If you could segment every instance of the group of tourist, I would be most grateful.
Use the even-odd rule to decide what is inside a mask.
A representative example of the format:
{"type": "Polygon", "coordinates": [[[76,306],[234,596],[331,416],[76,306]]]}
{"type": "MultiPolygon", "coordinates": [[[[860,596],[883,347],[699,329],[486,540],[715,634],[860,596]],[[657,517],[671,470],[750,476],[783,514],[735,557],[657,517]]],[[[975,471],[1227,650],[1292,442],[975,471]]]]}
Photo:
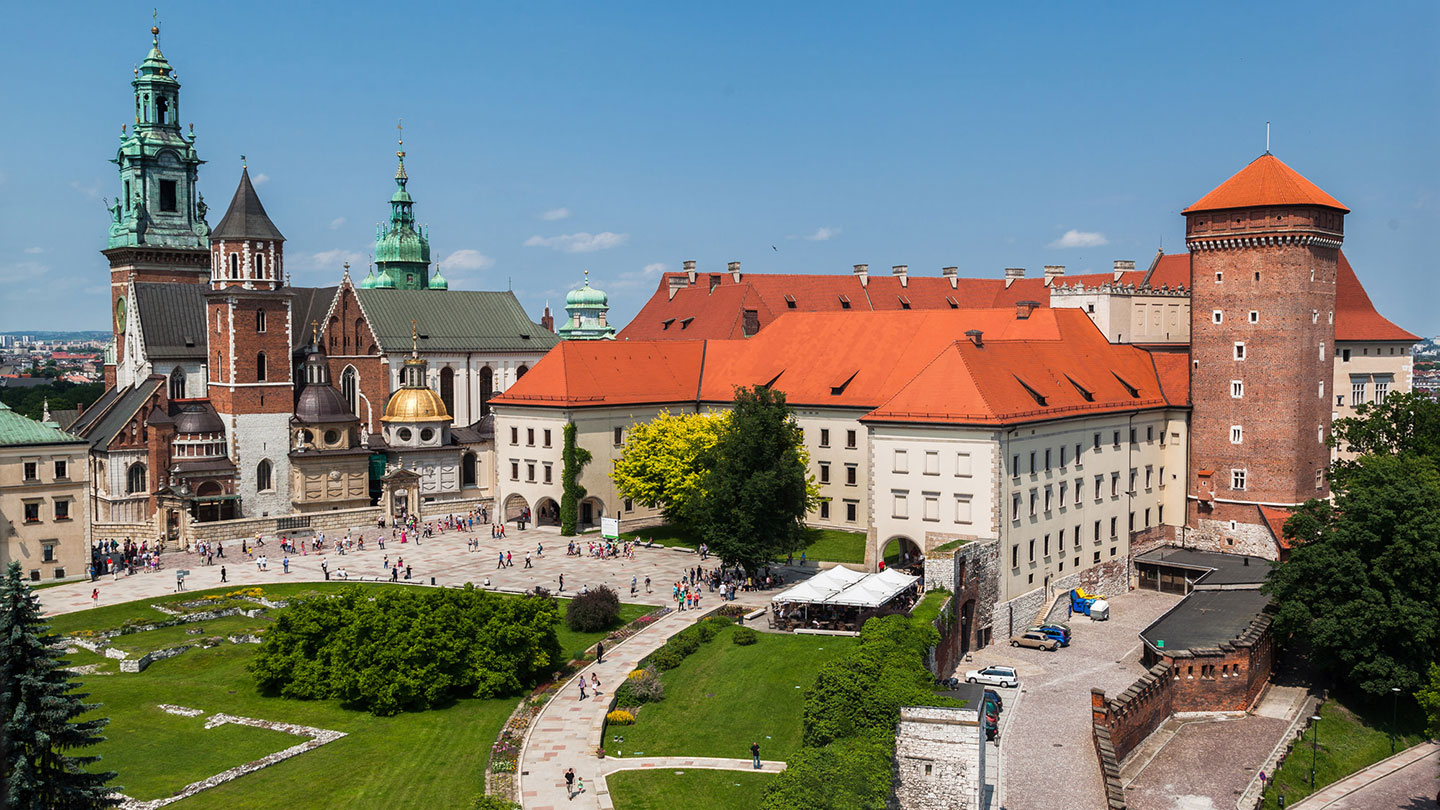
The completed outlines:
{"type": "Polygon", "coordinates": [[[626,559],[634,559],[636,544],[633,540],[620,543],[610,539],[601,539],[582,542],[573,540],[569,542],[567,549],[567,556],[573,556],[577,557],[586,556],[597,559],[613,559],[622,557],[626,559]]]}
{"type": "Polygon", "coordinates": [[[152,543],[143,540],[138,543],[128,539],[122,543],[112,539],[93,544],[91,550],[91,561],[87,568],[91,581],[104,574],[111,574],[113,579],[117,579],[122,570],[128,577],[138,571],[145,573],[157,572],[161,567],[161,553],[163,549],[163,542],[158,540],[152,543]]]}

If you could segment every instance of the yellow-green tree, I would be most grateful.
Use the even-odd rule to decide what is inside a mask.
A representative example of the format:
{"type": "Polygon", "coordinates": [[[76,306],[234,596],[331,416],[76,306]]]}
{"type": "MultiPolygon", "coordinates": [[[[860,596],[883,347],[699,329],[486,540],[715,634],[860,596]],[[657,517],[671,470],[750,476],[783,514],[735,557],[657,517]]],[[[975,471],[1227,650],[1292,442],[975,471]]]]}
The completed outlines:
{"type": "Polygon", "coordinates": [[[695,499],[708,468],[707,456],[730,421],[729,412],[702,414],[674,414],[663,410],[649,422],[632,425],[621,457],[615,462],[611,477],[622,496],[652,508],[660,507],[669,521],[684,522],[685,509],[695,499]]]}

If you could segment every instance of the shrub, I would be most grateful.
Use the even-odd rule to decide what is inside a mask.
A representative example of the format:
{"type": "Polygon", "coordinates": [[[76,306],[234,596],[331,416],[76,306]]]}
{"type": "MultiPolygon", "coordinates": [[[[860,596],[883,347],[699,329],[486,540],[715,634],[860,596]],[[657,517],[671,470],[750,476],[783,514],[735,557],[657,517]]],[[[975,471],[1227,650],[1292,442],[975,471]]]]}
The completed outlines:
{"type": "Polygon", "coordinates": [[[616,690],[616,705],[620,708],[630,708],[663,700],[664,696],[664,685],[659,679],[656,668],[634,670],[616,690]]]}
{"type": "Polygon", "coordinates": [[[554,600],[504,598],[467,586],[462,589],[402,589],[373,592],[347,588],[334,597],[298,601],[278,613],[249,666],[262,693],[296,699],[338,699],[346,706],[366,709],[379,716],[426,709],[463,696],[486,698],[517,694],[538,684],[560,665],[561,652],[554,632],[558,611],[554,600]]]}
{"type": "Polygon", "coordinates": [[[649,665],[660,671],[667,671],[673,669],[679,665],[685,656],[676,649],[667,644],[654,652],[646,659],[649,665]]]}
{"type": "Polygon", "coordinates": [[[647,670],[643,668],[638,668],[631,671],[626,677],[630,679],[638,679],[646,677],[649,674],[647,670]]]}
{"type": "Polygon", "coordinates": [[[713,615],[704,620],[703,624],[708,624],[718,629],[732,625],[736,622],[731,617],[724,615],[713,615]]]}
{"type": "Polygon", "coordinates": [[[880,733],[838,741],[824,747],[805,747],[789,759],[787,768],[773,779],[761,804],[761,810],[792,810],[796,808],[855,808],[859,810],[884,810],[891,789],[893,741],[880,733]]]}
{"type": "Polygon", "coordinates": [[[752,629],[747,627],[738,627],[732,636],[732,640],[735,645],[746,646],[755,644],[757,640],[756,632],[752,629]]]}
{"type": "Polygon", "coordinates": [[[635,721],[635,717],[631,712],[624,710],[618,709],[610,712],[606,715],[606,719],[609,724],[616,725],[632,725],[635,721]]]}
{"type": "Polygon", "coordinates": [[[617,623],[620,613],[620,603],[618,595],[613,589],[602,585],[572,599],[566,611],[566,625],[574,632],[594,632],[609,629],[617,623]]]}
{"type": "Polygon", "coordinates": [[[501,797],[488,795],[479,795],[473,800],[470,810],[520,810],[521,805],[510,801],[501,797]]]}

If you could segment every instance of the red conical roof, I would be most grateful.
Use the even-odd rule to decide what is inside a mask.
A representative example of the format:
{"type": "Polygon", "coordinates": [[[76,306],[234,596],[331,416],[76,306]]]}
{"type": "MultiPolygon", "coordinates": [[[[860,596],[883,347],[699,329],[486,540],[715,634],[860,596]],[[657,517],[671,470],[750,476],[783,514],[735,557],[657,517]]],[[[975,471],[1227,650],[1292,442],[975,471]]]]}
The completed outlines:
{"type": "Polygon", "coordinates": [[[1348,213],[1349,209],[1277,158],[1267,152],[1182,212],[1186,214],[1202,211],[1277,205],[1316,205],[1337,209],[1348,213]]]}

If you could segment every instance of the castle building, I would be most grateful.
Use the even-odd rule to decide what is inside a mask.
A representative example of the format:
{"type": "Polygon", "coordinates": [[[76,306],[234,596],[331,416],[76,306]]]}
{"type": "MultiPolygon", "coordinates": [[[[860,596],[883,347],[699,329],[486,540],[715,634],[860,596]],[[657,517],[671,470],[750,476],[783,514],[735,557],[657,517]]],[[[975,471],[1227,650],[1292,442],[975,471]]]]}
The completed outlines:
{"type": "Polygon", "coordinates": [[[571,340],[582,339],[587,340],[615,338],[615,329],[608,321],[608,297],[604,292],[591,287],[588,278],[589,274],[586,270],[583,286],[567,293],[565,308],[567,316],[565,322],[555,331],[562,339],[571,340]]]}
{"type": "Polygon", "coordinates": [[[0,567],[18,561],[26,578],[32,582],[65,579],[84,575],[90,555],[86,541],[88,476],[85,458],[88,448],[84,441],[60,429],[52,422],[32,421],[0,402],[0,567]]]}

